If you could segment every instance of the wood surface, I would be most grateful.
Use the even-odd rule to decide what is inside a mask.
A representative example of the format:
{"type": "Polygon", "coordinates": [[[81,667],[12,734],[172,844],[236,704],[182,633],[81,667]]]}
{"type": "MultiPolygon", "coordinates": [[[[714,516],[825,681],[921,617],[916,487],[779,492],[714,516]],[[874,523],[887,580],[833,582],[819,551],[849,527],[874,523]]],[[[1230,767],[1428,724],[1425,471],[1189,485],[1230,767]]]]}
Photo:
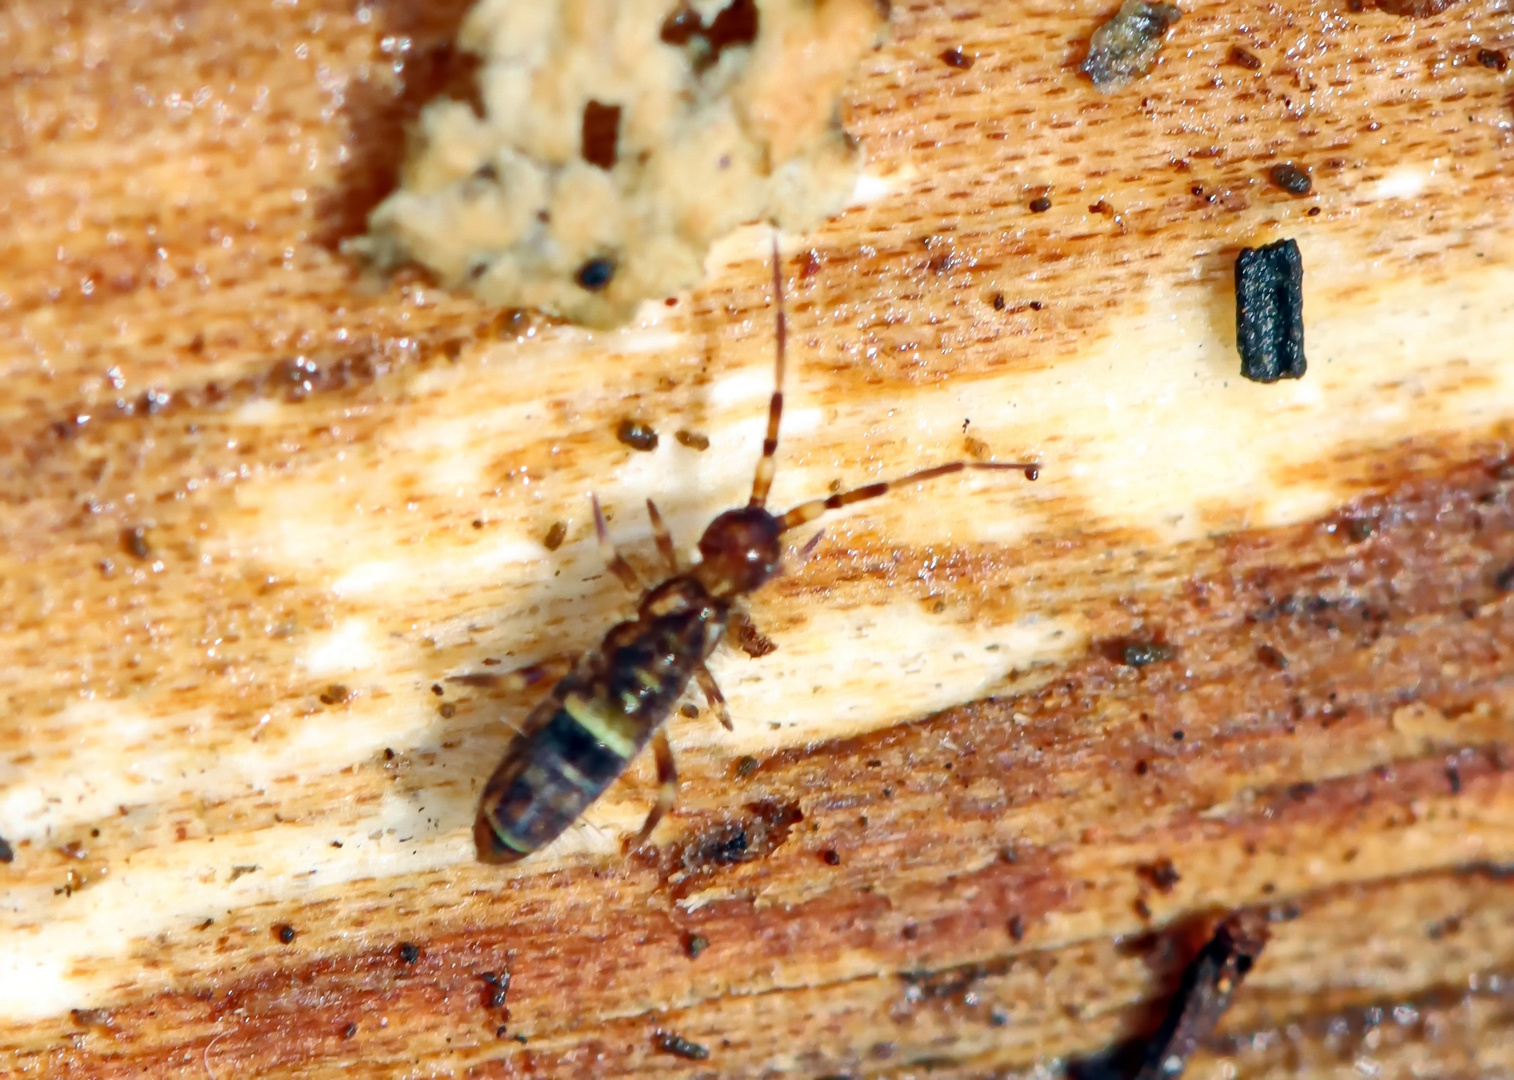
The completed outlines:
{"type": "Polygon", "coordinates": [[[686,552],[713,514],[742,500],[759,447],[775,334],[763,229],[744,230],[713,254],[709,281],[616,334],[593,334],[437,292],[416,274],[376,282],[338,251],[394,180],[408,118],[469,71],[448,45],[465,8],[456,0],[11,1],[0,10],[0,688],[0,832],[15,854],[0,870],[0,1073],[57,1077],[1051,1076],[1151,1029],[1210,919],[1237,906],[1267,907],[1275,936],[1191,1076],[1475,1076],[1514,1072],[1514,749],[1514,457],[1514,98],[1509,75],[1477,57],[1514,44],[1504,0],[1465,0],[1429,20],[1286,0],[1188,4],[1152,73],[1102,96],[1075,72],[1089,34],[1114,4],[1016,1],[896,4],[893,38],[855,74],[846,112],[871,161],[860,204],[812,235],[783,237],[793,348],[776,504],[965,455],[1040,459],[1040,481],[981,473],[903,492],[831,519],[814,553],[752,604],[773,653],[717,660],[737,729],[727,735],[706,712],[672,722],[682,803],[640,856],[619,853],[653,794],[650,764],[639,765],[562,845],[508,869],[477,864],[469,835],[478,792],[532,698],[461,690],[444,677],[589,648],[629,604],[597,558],[587,509],[597,491],[632,562],[656,568],[643,499],[655,494],[686,552]],[[1230,269],[1237,249],[1287,236],[1304,252],[1308,376],[1270,387],[1238,379],[1230,269]],[[1280,160],[1308,167],[1314,193],[1292,197],[1266,179],[1280,160]],[[616,441],[627,416],[662,433],[655,453],[616,441]],[[702,1062],[658,1050],[662,1031],[706,1046],[702,1062]],[[506,1021],[483,974],[510,972],[506,1021]],[[708,435],[704,453],[672,438],[678,428],[708,435]]]}

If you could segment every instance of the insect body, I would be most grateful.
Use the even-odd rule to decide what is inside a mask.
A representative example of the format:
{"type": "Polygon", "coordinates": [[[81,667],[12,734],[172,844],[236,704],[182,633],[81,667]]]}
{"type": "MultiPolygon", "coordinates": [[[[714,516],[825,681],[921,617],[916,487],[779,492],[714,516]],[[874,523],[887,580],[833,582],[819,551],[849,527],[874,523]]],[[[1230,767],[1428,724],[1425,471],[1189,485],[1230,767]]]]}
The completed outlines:
{"type": "Polygon", "coordinates": [[[737,614],[736,603],[771,579],[780,569],[783,534],[832,510],[881,495],[897,484],[926,480],[967,469],[1011,469],[1035,480],[1038,466],[1032,463],[949,463],[913,473],[897,481],[876,483],[801,504],[779,516],[764,507],[773,479],[783,401],[786,335],[780,262],[775,241],[773,257],[774,298],[777,309],[777,364],[765,442],[748,505],[716,516],[699,541],[700,562],[680,571],[671,539],[654,504],[647,501],[657,545],[673,576],[647,590],[610,542],[597,500],[593,503],[598,539],[613,574],[640,596],[636,617],[611,629],[599,647],[568,665],[547,663],[505,676],[473,675],[453,679],[476,686],[530,685],[561,675],[550,694],[535,710],[484,789],[474,834],[482,861],[508,863],[531,853],[558,837],[599,797],[648,743],[653,745],[660,781],[658,800],[632,846],[644,841],[675,800],[677,771],[662,727],[691,681],[697,681],[727,730],[732,727],[719,688],[705,665],[737,614]]]}

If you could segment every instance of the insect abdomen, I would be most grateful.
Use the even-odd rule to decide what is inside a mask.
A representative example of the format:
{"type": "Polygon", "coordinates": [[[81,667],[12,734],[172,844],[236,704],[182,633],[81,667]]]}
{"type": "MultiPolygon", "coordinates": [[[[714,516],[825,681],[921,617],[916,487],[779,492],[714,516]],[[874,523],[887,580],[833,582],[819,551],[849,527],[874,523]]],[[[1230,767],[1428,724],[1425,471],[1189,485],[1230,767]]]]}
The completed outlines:
{"type": "Polygon", "coordinates": [[[601,724],[585,725],[581,720],[597,703],[571,692],[545,723],[508,756],[486,786],[481,806],[478,841],[480,852],[499,862],[513,861],[547,844],[567,829],[625,768],[641,745],[608,745],[590,731],[601,724]]]}
{"type": "Polygon", "coordinates": [[[572,673],[558,686],[552,715],[512,748],[484,790],[476,832],[479,853],[486,862],[511,862],[546,845],[571,826],[619,775],[663,723],[688,684],[702,651],[708,612],[680,612],[647,624],[607,656],[604,669],[596,674],[572,673]]]}

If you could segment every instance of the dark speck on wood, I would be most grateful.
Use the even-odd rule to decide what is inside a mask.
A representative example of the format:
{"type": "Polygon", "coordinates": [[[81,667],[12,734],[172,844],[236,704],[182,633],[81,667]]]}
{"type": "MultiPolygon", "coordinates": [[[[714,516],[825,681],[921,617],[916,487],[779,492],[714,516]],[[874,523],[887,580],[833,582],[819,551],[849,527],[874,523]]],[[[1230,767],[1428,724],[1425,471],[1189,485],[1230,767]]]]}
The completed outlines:
{"type": "Polygon", "coordinates": [[[656,449],[659,443],[659,436],[652,427],[640,421],[625,419],[617,427],[617,437],[620,442],[639,451],[651,451],[656,449]]]}

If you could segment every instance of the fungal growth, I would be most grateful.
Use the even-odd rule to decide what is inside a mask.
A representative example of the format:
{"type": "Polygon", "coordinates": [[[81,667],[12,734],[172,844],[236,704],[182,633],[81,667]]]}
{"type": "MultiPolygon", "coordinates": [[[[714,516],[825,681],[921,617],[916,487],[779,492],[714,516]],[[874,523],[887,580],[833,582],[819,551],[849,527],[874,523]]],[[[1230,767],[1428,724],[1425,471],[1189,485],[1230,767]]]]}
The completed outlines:
{"type": "Polygon", "coordinates": [[[372,212],[368,234],[347,246],[383,269],[420,262],[449,287],[465,287],[492,305],[539,310],[602,328],[623,323],[643,299],[666,296],[699,281],[709,245],[745,222],[764,220],[803,230],[842,210],[860,171],[862,153],[842,128],[842,89],[861,56],[880,40],[887,21],[877,0],[636,0],[589,0],[571,5],[525,0],[478,0],[460,30],[458,45],[483,60],[477,79],[482,116],[464,102],[442,99],[425,106],[409,147],[399,189],[372,212]]]}
{"type": "Polygon", "coordinates": [[[1101,92],[1113,92],[1149,70],[1155,60],[1169,29],[1180,20],[1182,13],[1176,5],[1145,0],[1125,0],[1118,12],[1095,30],[1091,38],[1089,52],[1080,68],[1101,92]]]}
{"type": "Polygon", "coordinates": [[[763,447],[747,505],[719,514],[698,542],[699,562],[681,568],[673,541],[654,502],[647,503],[656,544],[670,577],[649,588],[612,544],[598,500],[591,500],[600,549],[612,574],[639,598],[636,617],[612,627],[598,647],[578,658],[561,658],[501,675],[487,673],[453,676],[452,681],[474,686],[524,688],[555,679],[555,687],[530,715],[483,791],[474,835],[480,857],[484,862],[513,862],[545,846],[569,828],[650,742],[660,779],[657,800],[630,846],[640,846],[675,803],[677,783],[674,759],[663,727],[691,682],[696,682],[726,730],[733,728],[724,697],[705,663],[741,618],[741,602],[779,573],[785,534],[831,511],[883,495],[899,485],[922,482],[966,470],[1011,470],[1035,480],[1037,464],[956,461],[923,469],[891,482],[877,482],[804,502],[778,515],[766,508],[774,476],[782,411],[787,339],[781,268],[775,239],[773,254],[773,285],[776,314],[776,372],[763,447]]]}

